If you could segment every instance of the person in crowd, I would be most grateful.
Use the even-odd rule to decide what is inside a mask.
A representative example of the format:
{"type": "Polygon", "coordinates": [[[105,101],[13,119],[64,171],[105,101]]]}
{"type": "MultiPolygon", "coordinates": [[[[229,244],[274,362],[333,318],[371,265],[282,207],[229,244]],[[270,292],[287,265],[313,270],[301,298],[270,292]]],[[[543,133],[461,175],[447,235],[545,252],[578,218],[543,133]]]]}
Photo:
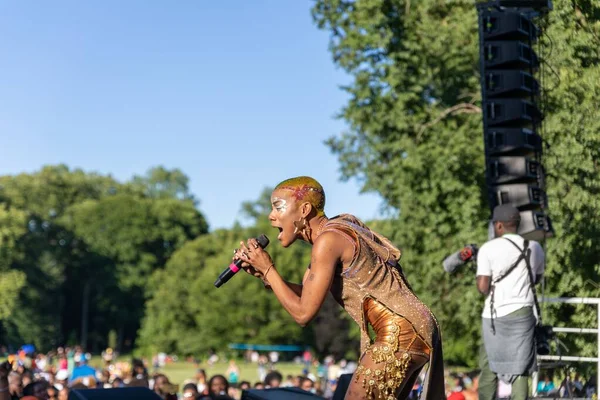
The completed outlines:
{"type": "Polygon", "coordinates": [[[555,386],[549,374],[544,374],[543,379],[538,382],[537,391],[538,395],[545,395],[555,391],[555,386]]]}
{"type": "MultiPolygon", "coordinates": [[[[154,384],[153,389],[156,394],[160,396],[163,400],[177,399],[177,387],[171,383],[166,375],[162,374],[157,374],[154,378],[154,384]]],[[[145,387],[148,387],[147,382],[145,387]]]]}
{"type": "Polygon", "coordinates": [[[265,378],[267,373],[267,369],[268,359],[266,355],[262,354],[260,355],[259,355],[257,364],[259,380],[264,381],[265,378]]]}
{"type": "Polygon", "coordinates": [[[134,378],[142,380],[148,380],[149,375],[148,374],[147,369],[144,364],[142,360],[135,358],[133,360],[132,358],[133,376],[134,378]]]}
{"type": "Polygon", "coordinates": [[[202,400],[213,400],[224,397],[228,397],[229,383],[223,375],[218,374],[211,377],[208,383],[209,391],[208,396],[202,397],[202,400]]]}
{"type": "MultiPolygon", "coordinates": [[[[127,387],[149,387],[150,385],[148,380],[144,379],[139,379],[135,377],[131,379],[130,379],[127,385],[127,387]]],[[[162,390],[163,388],[164,387],[159,388],[162,390]]]]}
{"type": "Polygon", "coordinates": [[[104,362],[104,366],[107,367],[112,363],[115,357],[115,353],[112,348],[108,347],[108,348],[104,350],[101,354],[102,359],[104,362]]]}
{"type": "Polygon", "coordinates": [[[251,386],[250,382],[243,380],[245,381],[241,381],[239,385],[240,390],[248,390],[252,387],[251,386]]]}
{"type": "Polygon", "coordinates": [[[463,391],[453,391],[447,396],[447,400],[464,400],[466,399],[464,395],[463,391]]]}
{"type": "Polygon", "coordinates": [[[236,387],[232,385],[230,385],[228,389],[228,391],[227,396],[231,398],[232,399],[239,399],[241,395],[241,391],[236,387]]]}
{"type": "Polygon", "coordinates": [[[233,258],[243,260],[242,267],[249,273],[262,279],[264,283],[275,295],[284,308],[300,325],[304,326],[315,317],[329,291],[361,328],[361,360],[346,394],[346,399],[407,398],[422,368],[429,362],[431,367],[422,398],[428,400],[445,398],[441,338],[438,323],[428,307],[418,299],[408,282],[399,263],[401,252],[386,238],[370,229],[354,216],[346,214],[329,219],[324,213],[325,195],[323,188],[315,179],[308,177],[296,177],[284,181],[277,185],[271,196],[272,210],[268,217],[271,225],[279,230],[277,238],[283,247],[288,247],[299,239],[312,245],[311,261],[300,284],[285,281],[268,253],[253,238],[241,243],[233,258]],[[373,342],[368,335],[367,323],[372,326],[376,336],[373,342]]]}
{"type": "Polygon", "coordinates": [[[206,372],[204,369],[197,369],[195,378],[196,380],[198,392],[203,395],[207,395],[208,393],[208,388],[206,372]]]}
{"type": "Polygon", "coordinates": [[[18,396],[11,393],[9,381],[9,375],[12,369],[12,364],[7,361],[0,364],[0,400],[12,400],[14,395],[18,400],[18,396]]]}
{"type": "Polygon", "coordinates": [[[283,376],[277,371],[270,371],[266,376],[264,382],[266,388],[277,388],[281,386],[281,383],[283,379],[283,376]]]}
{"type": "Polygon", "coordinates": [[[451,383],[449,384],[449,388],[448,392],[447,399],[452,400],[465,400],[465,397],[463,393],[464,385],[462,378],[459,374],[455,373],[451,373],[450,376],[451,383]]]}
{"type": "Polygon", "coordinates": [[[58,400],[68,400],[69,394],[69,389],[68,387],[64,387],[58,391],[58,400]]]}
{"type": "Polygon", "coordinates": [[[265,387],[264,383],[259,381],[260,382],[255,382],[255,384],[253,386],[254,390],[255,389],[261,390],[265,388],[265,387]]]}
{"type": "Polygon", "coordinates": [[[101,388],[109,388],[111,387],[110,378],[110,371],[107,369],[105,369],[100,372],[100,376],[99,381],[100,379],[99,386],[101,388]]]}
{"type": "Polygon", "coordinates": [[[300,387],[300,385],[304,377],[304,375],[298,375],[294,377],[292,381],[292,386],[295,387],[300,387]]]}
{"type": "Polygon", "coordinates": [[[464,389],[464,385],[465,386],[463,381],[462,376],[456,373],[451,373],[450,376],[452,383],[451,392],[454,393],[462,393],[464,389]]]}
{"type": "Polygon", "coordinates": [[[306,348],[304,352],[303,353],[302,357],[304,364],[305,368],[304,369],[307,373],[309,369],[312,361],[312,354],[309,348],[306,348]]]}
{"type": "Polygon", "coordinates": [[[24,387],[23,392],[23,396],[33,396],[41,400],[48,400],[48,392],[47,390],[49,386],[48,382],[44,380],[39,380],[31,383],[24,387]]]}
{"type": "Polygon", "coordinates": [[[591,397],[595,394],[598,395],[599,393],[597,392],[598,388],[596,387],[597,379],[597,375],[592,374],[587,380],[583,388],[584,393],[585,397],[591,397]]]}
{"type": "Polygon", "coordinates": [[[22,382],[22,386],[25,387],[32,383],[34,381],[32,372],[31,371],[24,369],[21,373],[22,382]]]}
{"type": "Polygon", "coordinates": [[[189,383],[185,385],[184,385],[182,393],[184,399],[189,400],[196,400],[200,397],[200,393],[198,392],[197,385],[193,383],[189,383]]]}
{"type": "Polygon", "coordinates": [[[226,374],[228,378],[228,382],[233,386],[237,386],[237,385],[239,378],[240,371],[234,359],[230,359],[228,367],[226,371],[226,374]]]}
{"type": "MultiPolygon", "coordinates": [[[[75,381],[82,378],[88,378],[91,382],[93,379],[95,387],[96,379],[96,370],[92,367],[87,364],[88,360],[84,354],[79,354],[76,362],[76,366],[73,370],[72,374],[70,378],[71,381],[75,381]]],[[[91,384],[85,383],[88,388],[91,384]]]]}
{"type": "Polygon", "coordinates": [[[124,383],[122,379],[119,377],[115,377],[112,382],[112,388],[119,388],[124,387],[124,383]]]}
{"type": "Polygon", "coordinates": [[[69,377],[67,369],[61,369],[56,373],[55,378],[55,385],[59,385],[62,387],[67,387],[68,385],[68,379],[69,377]]]}
{"type": "Polygon", "coordinates": [[[579,373],[577,372],[576,372],[571,382],[572,391],[574,396],[578,396],[579,397],[584,395],[584,389],[583,391],[584,384],[579,373]]]}
{"type": "Polygon", "coordinates": [[[50,386],[58,388],[57,389],[57,390],[61,387],[63,387],[61,385],[57,385],[56,381],[55,376],[51,371],[44,371],[39,374],[40,378],[46,380],[49,384],[50,386]]]}
{"type": "Polygon", "coordinates": [[[312,380],[306,377],[304,377],[301,382],[299,388],[300,386],[300,389],[310,392],[313,392],[315,384],[312,380]]]}
{"type": "Polygon", "coordinates": [[[22,396],[23,388],[21,375],[16,372],[10,372],[8,377],[9,389],[10,396],[12,400],[18,400],[22,396]]]}
{"type": "Polygon", "coordinates": [[[465,389],[463,392],[464,395],[466,400],[478,400],[478,394],[479,378],[480,370],[476,370],[471,372],[467,375],[470,377],[471,381],[471,386],[465,389]]]}
{"type": "Polygon", "coordinates": [[[47,396],[49,400],[57,400],[58,398],[58,392],[59,392],[57,388],[51,385],[49,385],[47,389],[47,396]]]}
{"type": "Polygon", "coordinates": [[[80,380],[77,380],[72,382],[69,388],[71,390],[81,390],[90,389],[86,386],[87,385],[80,380]]]}
{"type": "Polygon", "coordinates": [[[286,374],[285,380],[281,383],[280,387],[294,387],[294,376],[290,374],[288,374],[287,376],[286,374]]]}
{"type": "Polygon", "coordinates": [[[279,360],[279,353],[276,351],[271,351],[270,353],[269,351],[268,357],[271,365],[270,366],[271,369],[275,369],[277,364],[279,360]]]}
{"type": "Polygon", "coordinates": [[[65,354],[63,349],[62,353],[60,350],[62,349],[59,349],[58,358],[59,356],[59,364],[58,366],[59,370],[63,370],[67,372],[67,377],[68,375],[68,362],[66,354],[65,354]]]}
{"type": "Polygon", "coordinates": [[[511,398],[515,400],[525,400],[528,395],[528,377],[536,368],[536,356],[534,338],[536,319],[533,312],[534,300],[533,285],[541,280],[544,269],[545,256],[541,245],[534,241],[527,241],[517,233],[520,222],[520,211],[509,203],[494,207],[492,220],[495,238],[485,243],[479,251],[477,258],[477,289],[486,297],[482,317],[483,344],[480,351],[479,400],[492,400],[496,398],[499,378],[504,382],[512,384],[511,398]],[[530,283],[530,273],[534,281],[530,283]]]}

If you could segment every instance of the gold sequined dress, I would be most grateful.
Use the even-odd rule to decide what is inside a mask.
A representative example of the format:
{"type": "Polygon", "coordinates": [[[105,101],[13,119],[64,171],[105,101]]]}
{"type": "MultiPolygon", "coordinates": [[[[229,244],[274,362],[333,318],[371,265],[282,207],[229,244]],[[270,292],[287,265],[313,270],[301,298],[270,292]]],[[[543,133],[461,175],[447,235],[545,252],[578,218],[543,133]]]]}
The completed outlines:
{"type": "Polygon", "coordinates": [[[378,399],[391,399],[406,377],[411,356],[419,355],[429,360],[428,375],[421,399],[445,399],[441,339],[437,321],[427,306],[418,299],[407,282],[398,263],[401,253],[388,239],[372,231],[352,215],[344,214],[327,221],[321,232],[332,231],[343,235],[354,247],[354,257],[350,265],[345,269],[340,266],[332,283],[331,292],[336,300],[361,327],[361,358],[368,353],[377,364],[379,368],[365,368],[360,364],[352,378],[362,382],[368,398],[373,399],[376,393],[378,399]],[[372,326],[376,336],[373,342],[368,336],[368,323],[372,326]]]}

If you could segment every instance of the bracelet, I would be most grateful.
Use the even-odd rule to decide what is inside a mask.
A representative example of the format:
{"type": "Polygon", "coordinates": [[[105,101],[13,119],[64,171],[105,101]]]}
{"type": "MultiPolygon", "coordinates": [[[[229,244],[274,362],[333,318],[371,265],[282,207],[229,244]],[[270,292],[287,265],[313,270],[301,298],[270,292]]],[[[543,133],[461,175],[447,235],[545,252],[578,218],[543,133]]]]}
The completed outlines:
{"type": "Polygon", "coordinates": [[[273,266],[274,268],[274,263],[271,263],[269,267],[265,272],[263,275],[264,279],[267,280],[267,275],[270,271],[273,266]]]}

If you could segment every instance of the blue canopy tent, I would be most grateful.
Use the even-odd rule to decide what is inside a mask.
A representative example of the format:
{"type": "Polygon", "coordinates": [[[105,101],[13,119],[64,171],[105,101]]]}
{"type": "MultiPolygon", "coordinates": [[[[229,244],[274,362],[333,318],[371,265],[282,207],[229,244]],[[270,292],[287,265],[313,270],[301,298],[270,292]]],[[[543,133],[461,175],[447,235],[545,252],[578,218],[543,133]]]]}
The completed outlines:
{"type": "Polygon", "coordinates": [[[291,352],[297,352],[305,350],[305,347],[297,345],[269,345],[247,344],[230,344],[228,347],[235,350],[245,350],[268,351],[291,352]]]}

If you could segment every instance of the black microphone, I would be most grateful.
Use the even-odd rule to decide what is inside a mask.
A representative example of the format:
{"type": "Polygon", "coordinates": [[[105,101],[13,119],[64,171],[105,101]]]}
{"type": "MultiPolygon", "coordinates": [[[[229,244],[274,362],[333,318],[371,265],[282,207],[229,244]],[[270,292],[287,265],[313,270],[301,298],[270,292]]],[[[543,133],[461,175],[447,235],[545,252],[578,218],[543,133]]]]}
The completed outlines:
{"type": "Polygon", "coordinates": [[[458,267],[463,265],[469,261],[475,256],[477,255],[478,249],[476,245],[472,244],[466,246],[460,250],[445,258],[443,262],[443,267],[445,271],[449,273],[453,273],[458,267]]]}
{"type": "MultiPolygon", "coordinates": [[[[213,285],[218,288],[232,278],[240,269],[243,262],[241,259],[237,259],[226,268],[219,276],[213,285]]],[[[269,243],[269,240],[266,235],[263,234],[256,238],[259,245],[263,249],[267,247],[269,243]]]]}

